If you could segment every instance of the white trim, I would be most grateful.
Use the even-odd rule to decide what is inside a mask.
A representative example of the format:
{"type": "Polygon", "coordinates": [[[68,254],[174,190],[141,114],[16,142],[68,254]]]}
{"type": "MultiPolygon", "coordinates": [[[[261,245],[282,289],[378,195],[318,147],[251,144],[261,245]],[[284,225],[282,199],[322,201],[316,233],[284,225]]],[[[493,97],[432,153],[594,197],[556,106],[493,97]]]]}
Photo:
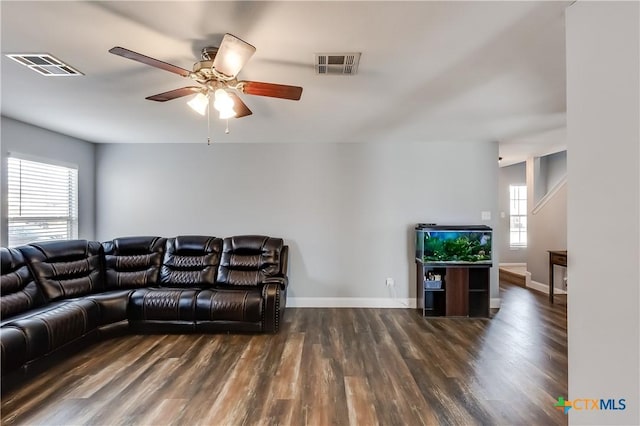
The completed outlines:
{"type": "MultiPolygon", "coordinates": [[[[532,280],[527,283],[527,287],[546,294],[549,294],[549,288],[548,284],[545,284],[535,281],[532,280]]],[[[567,292],[566,291],[556,287],[554,287],[554,294],[567,294],[567,292]]]]}
{"type": "Polygon", "coordinates": [[[536,204],[532,211],[532,215],[537,214],[555,195],[567,182],[567,174],[565,174],[557,184],[536,204]]]}
{"type": "Polygon", "coordinates": [[[360,308],[407,308],[416,309],[416,298],[369,298],[347,297],[288,297],[286,302],[288,307],[305,308],[310,307],[345,308],[347,307],[360,308]]]}
{"type": "MultiPolygon", "coordinates": [[[[344,297],[289,297],[287,300],[287,307],[300,308],[401,308],[416,309],[416,298],[398,298],[394,299],[384,298],[366,298],[344,297]]],[[[501,305],[501,298],[490,298],[490,309],[499,309],[501,305]]]]}
{"type": "Polygon", "coordinates": [[[499,263],[499,267],[515,267],[517,266],[522,267],[526,267],[527,265],[527,263],[499,263]]]}

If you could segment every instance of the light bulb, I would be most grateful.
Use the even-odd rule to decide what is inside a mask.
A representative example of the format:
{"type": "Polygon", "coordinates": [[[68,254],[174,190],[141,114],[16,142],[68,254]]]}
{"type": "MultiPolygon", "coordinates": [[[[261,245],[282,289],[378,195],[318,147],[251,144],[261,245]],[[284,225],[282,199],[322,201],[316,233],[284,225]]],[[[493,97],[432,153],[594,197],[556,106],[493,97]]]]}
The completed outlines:
{"type": "Polygon", "coordinates": [[[227,92],[223,89],[217,89],[215,92],[215,99],[214,106],[218,111],[222,111],[228,109],[233,108],[233,101],[227,92]]]}
{"type": "Polygon", "coordinates": [[[217,89],[215,92],[214,108],[219,111],[219,119],[225,119],[235,117],[236,113],[233,108],[234,106],[234,101],[224,89],[217,89]]]}
{"type": "Polygon", "coordinates": [[[236,116],[236,112],[232,109],[228,109],[230,110],[226,110],[220,111],[219,116],[220,119],[225,119],[232,118],[236,116]]]}
{"type": "Polygon", "coordinates": [[[188,104],[193,110],[197,112],[201,115],[205,115],[209,102],[208,96],[202,93],[198,93],[197,95],[188,102],[188,104]]]}

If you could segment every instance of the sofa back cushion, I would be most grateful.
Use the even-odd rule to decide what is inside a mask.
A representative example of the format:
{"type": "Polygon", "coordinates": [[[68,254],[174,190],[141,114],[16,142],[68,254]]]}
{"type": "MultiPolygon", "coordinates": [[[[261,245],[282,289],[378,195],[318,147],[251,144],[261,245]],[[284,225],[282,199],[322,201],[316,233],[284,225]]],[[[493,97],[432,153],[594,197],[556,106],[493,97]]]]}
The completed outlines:
{"type": "Polygon", "coordinates": [[[119,238],[103,243],[105,257],[106,287],[110,289],[129,289],[152,286],[158,286],[160,271],[163,260],[166,238],[147,236],[119,238]]]}
{"type": "Polygon", "coordinates": [[[223,286],[254,286],[263,282],[267,277],[276,276],[281,273],[281,261],[283,245],[283,239],[256,235],[244,235],[225,238],[223,242],[223,250],[220,265],[218,272],[217,282],[223,286]]]}
{"type": "Polygon", "coordinates": [[[20,250],[30,265],[34,278],[40,287],[48,301],[76,297],[104,290],[104,277],[103,254],[102,246],[99,242],[82,240],[65,240],[34,243],[21,247],[20,250]]]}
{"type": "Polygon", "coordinates": [[[18,249],[0,248],[1,269],[0,290],[0,318],[4,319],[26,311],[44,304],[45,300],[43,295],[33,278],[26,262],[22,254],[18,249]]]}
{"type": "Polygon", "coordinates": [[[169,287],[211,287],[215,285],[217,269],[219,265],[222,248],[222,239],[210,236],[180,236],[167,239],[165,252],[160,274],[160,286],[169,287]]]}

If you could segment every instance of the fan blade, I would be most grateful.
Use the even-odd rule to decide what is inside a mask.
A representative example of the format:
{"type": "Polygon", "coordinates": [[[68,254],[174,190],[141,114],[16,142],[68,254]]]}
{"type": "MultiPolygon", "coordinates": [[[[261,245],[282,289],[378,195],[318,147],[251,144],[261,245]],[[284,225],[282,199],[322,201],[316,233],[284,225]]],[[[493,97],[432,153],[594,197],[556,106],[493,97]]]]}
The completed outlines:
{"type": "Polygon", "coordinates": [[[256,48],[248,43],[232,35],[227,33],[224,37],[214,59],[213,64],[215,70],[229,77],[235,77],[255,52],[256,48]]]}
{"type": "Polygon", "coordinates": [[[233,109],[236,113],[235,118],[239,118],[250,115],[253,113],[240,98],[235,93],[227,92],[229,96],[233,99],[234,105],[233,109]]]}
{"type": "Polygon", "coordinates": [[[303,88],[302,87],[260,82],[250,81],[241,81],[241,89],[243,93],[254,95],[272,97],[293,100],[300,100],[303,88]]]}
{"type": "Polygon", "coordinates": [[[148,65],[174,73],[187,78],[191,73],[191,71],[141,54],[121,47],[115,47],[109,50],[110,53],[148,65]]]}
{"type": "Polygon", "coordinates": [[[185,87],[169,91],[151,96],[145,98],[145,99],[154,101],[163,102],[201,92],[203,88],[199,87],[190,86],[192,87],[185,87]]]}

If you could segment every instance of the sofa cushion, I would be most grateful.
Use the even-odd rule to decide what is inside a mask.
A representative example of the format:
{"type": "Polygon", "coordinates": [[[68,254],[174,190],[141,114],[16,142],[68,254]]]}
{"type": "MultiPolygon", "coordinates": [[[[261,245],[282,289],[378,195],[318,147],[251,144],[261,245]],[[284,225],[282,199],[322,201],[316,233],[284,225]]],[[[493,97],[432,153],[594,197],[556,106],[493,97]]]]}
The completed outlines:
{"type": "Polygon", "coordinates": [[[260,289],[255,288],[248,289],[220,289],[204,290],[200,291],[197,297],[196,308],[196,322],[211,321],[226,321],[249,322],[256,323],[262,321],[262,310],[263,302],[260,289]]]}
{"type": "Polygon", "coordinates": [[[222,250],[222,239],[209,236],[179,236],[167,240],[163,263],[160,274],[160,286],[173,288],[182,287],[211,287],[215,284],[217,268],[220,262],[220,254],[222,250]]]}
{"type": "Polygon", "coordinates": [[[101,326],[127,320],[127,311],[130,295],[134,290],[128,289],[123,290],[115,290],[102,293],[85,296],[82,299],[92,300],[99,306],[100,314],[100,318],[99,325],[101,326]]]}
{"type": "Polygon", "coordinates": [[[99,323],[100,311],[98,304],[91,300],[80,299],[72,301],[65,301],[55,302],[45,307],[35,310],[28,315],[24,314],[5,324],[2,328],[17,328],[25,335],[27,346],[27,361],[33,360],[42,356],[97,329],[99,323]]]}
{"type": "Polygon", "coordinates": [[[103,290],[104,286],[103,255],[102,245],[98,242],[82,240],[67,240],[35,243],[19,248],[29,263],[36,281],[49,301],[75,297],[103,290]]]}
{"type": "Polygon", "coordinates": [[[217,282],[223,286],[254,286],[264,283],[267,277],[276,276],[281,272],[281,255],[283,247],[283,240],[279,238],[273,238],[265,236],[250,235],[225,238],[223,242],[223,248],[220,265],[218,271],[217,282]]]}
{"type": "Polygon", "coordinates": [[[124,237],[103,243],[105,258],[106,284],[107,288],[131,289],[158,285],[160,269],[163,260],[166,238],[156,237],[124,237]]]}
{"type": "Polygon", "coordinates": [[[1,269],[0,290],[0,318],[5,319],[39,306],[44,305],[44,297],[41,291],[33,279],[33,278],[22,253],[18,249],[0,248],[1,269]]]}
{"type": "Polygon", "coordinates": [[[180,321],[193,322],[196,296],[198,290],[190,289],[151,288],[149,289],[140,289],[136,290],[130,295],[127,316],[130,321],[155,321],[159,320],[172,321],[180,321]]]}

